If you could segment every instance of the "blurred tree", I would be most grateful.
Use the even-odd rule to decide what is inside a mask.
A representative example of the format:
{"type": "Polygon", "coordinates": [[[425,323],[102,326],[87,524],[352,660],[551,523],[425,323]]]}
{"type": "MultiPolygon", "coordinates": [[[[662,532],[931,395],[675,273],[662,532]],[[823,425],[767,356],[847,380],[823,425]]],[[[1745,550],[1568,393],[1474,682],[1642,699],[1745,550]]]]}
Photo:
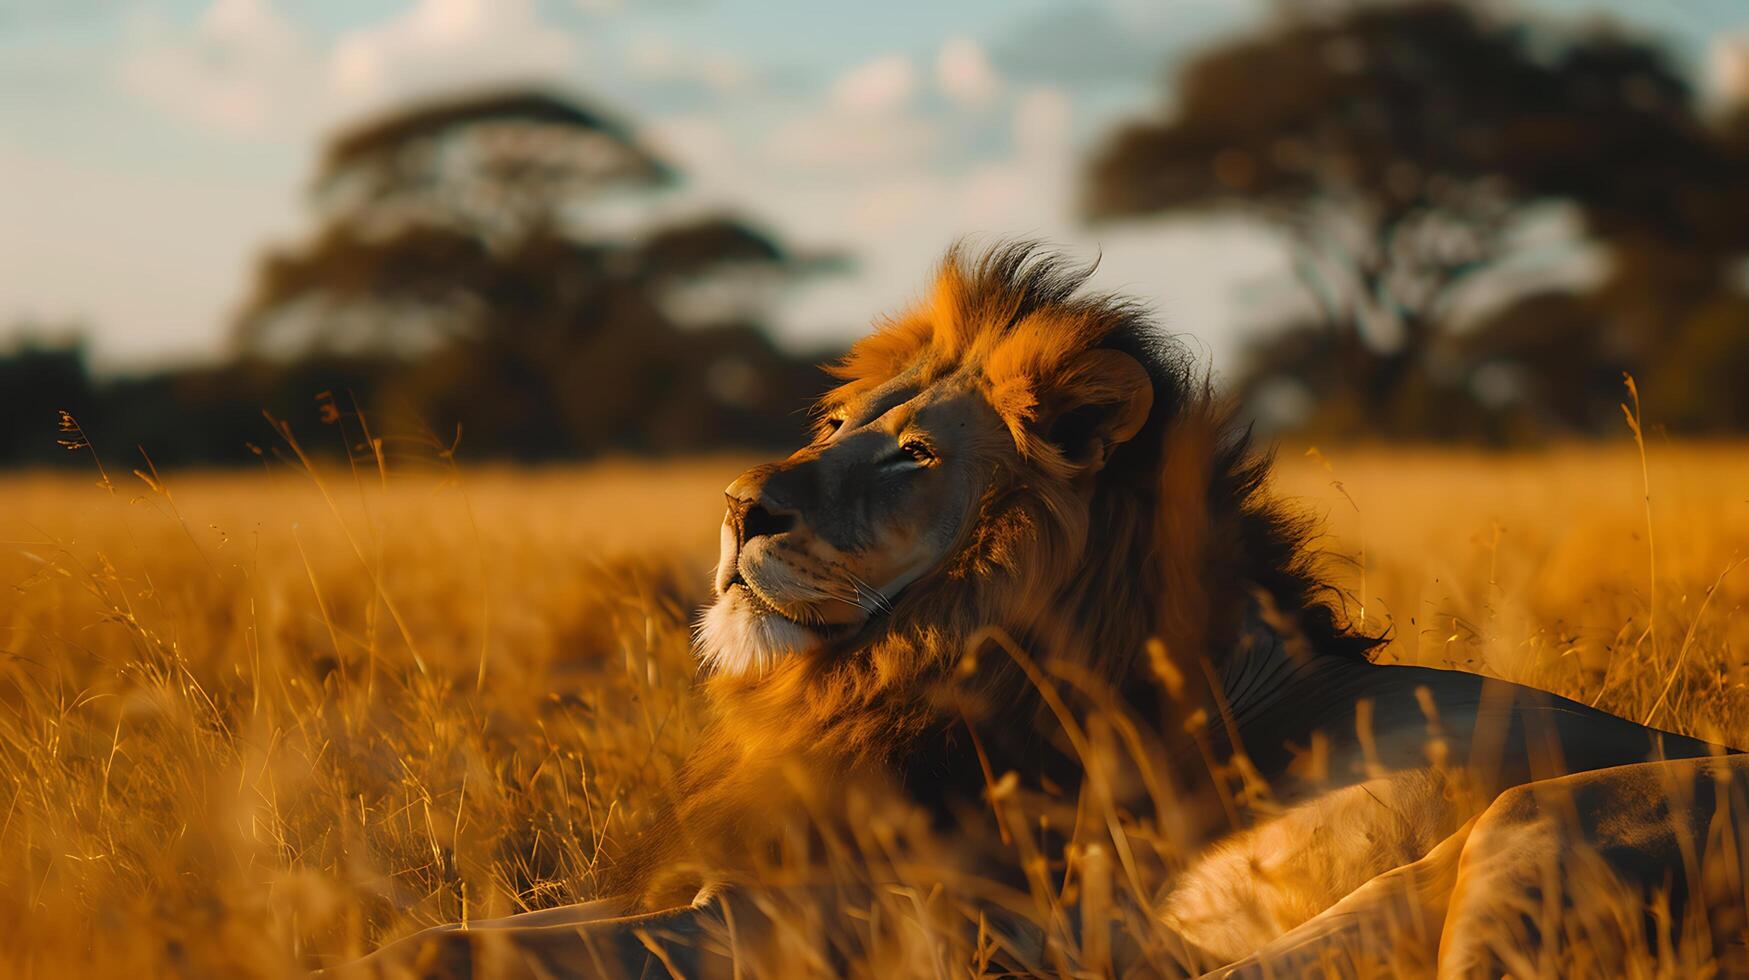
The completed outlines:
{"type": "Polygon", "coordinates": [[[539,91],[509,91],[456,98],[408,107],[340,134],[324,149],[315,186],[316,205],[326,223],[380,231],[402,227],[440,225],[502,240],[514,240],[555,221],[564,208],[616,190],[646,188],[673,183],[675,173],[643,148],[624,125],[567,99],[539,91]]]}
{"type": "Polygon", "coordinates": [[[1452,428],[1450,397],[1468,398],[1461,359],[1442,338],[1456,301],[1474,278],[1508,256],[1531,204],[1560,200],[1579,206],[1589,229],[1605,238],[1689,246],[1703,241],[1719,255],[1738,248],[1742,229],[1716,217],[1722,190],[1741,178],[1696,112],[1689,88],[1656,46],[1600,28],[1581,31],[1500,19],[1462,2],[1360,2],[1281,5],[1265,30],[1197,55],[1178,74],[1170,117],[1125,125],[1097,153],[1086,172],[1085,209],[1095,220],[1159,213],[1236,212],[1260,218],[1286,234],[1297,274],[1318,311],[1314,323],[1256,346],[1242,387],[1254,392],[1291,377],[1308,388],[1322,427],[1391,435],[1424,435],[1452,428]]]}
{"type": "Polygon", "coordinates": [[[1494,311],[1451,345],[1471,377],[1488,383],[1470,386],[1486,401],[1487,426],[1510,437],[1548,431],[1618,432],[1623,372],[1636,376],[1650,417],[1678,432],[1743,432],[1749,426],[1749,278],[1749,107],[1738,107],[1711,121],[1702,147],[1692,147],[1688,170],[1667,173],[1665,183],[1648,189],[1644,207],[1591,207],[1585,214],[1593,236],[1605,247],[1606,269],[1598,285],[1578,292],[1537,291],[1494,311]]]}
{"type": "Polygon", "coordinates": [[[95,401],[88,373],[85,348],[78,328],[23,323],[6,332],[12,337],[7,349],[0,349],[0,463],[41,465],[65,462],[68,454],[56,444],[59,413],[63,410],[83,419],[95,401]]]}
{"type": "Polygon", "coordinates": [[[528,458],[607,449],[692,450],[722,439],[742,444],[787,438],[798,426],[787,407],[816,392],[813,370],[781,354],[758,331],[746,328],[748,296],[825,262],[789,252],[769,236],[734,218],[714,215],[665,226],[639,219],[637,199],[673,183],[676,175],[616,122],[554,95],[517,91],[416,106],[342,134],[327,146],[314,187],[320,227],[308,243],[265,256],[237,329],[245,354],[270,358],[365,354],[398,356],[409,362],[376,401],[393,409],[406,408],[441,431],[460,423],[471,444],[528,458]],[[707,286],[719,287],[707,304],[685,301],[707,286]],[[710,383],[723,375],[743,377],[739,386],[710,383]],[[612,214],[615,201],[634,206],[612,214]]]}

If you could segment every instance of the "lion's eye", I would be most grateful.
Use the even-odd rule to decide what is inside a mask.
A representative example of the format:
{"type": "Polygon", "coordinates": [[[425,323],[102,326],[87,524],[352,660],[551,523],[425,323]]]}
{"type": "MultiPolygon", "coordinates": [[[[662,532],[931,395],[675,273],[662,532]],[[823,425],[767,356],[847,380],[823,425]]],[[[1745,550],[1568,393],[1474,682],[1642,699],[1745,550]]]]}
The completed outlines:
{"type": "Polygon", "coordinates": [[[936,457],[932,450],[924,443],[918,440],[908,440],[901,445],[900,450],[922,465],[934,461],[936,457]]]}
{"type": "Polygon", "coordinates": [[[844,425],[844,419],[839,417],[824,417],[820,422],[819,437],[823,439],[836,433],[844,425]]]}

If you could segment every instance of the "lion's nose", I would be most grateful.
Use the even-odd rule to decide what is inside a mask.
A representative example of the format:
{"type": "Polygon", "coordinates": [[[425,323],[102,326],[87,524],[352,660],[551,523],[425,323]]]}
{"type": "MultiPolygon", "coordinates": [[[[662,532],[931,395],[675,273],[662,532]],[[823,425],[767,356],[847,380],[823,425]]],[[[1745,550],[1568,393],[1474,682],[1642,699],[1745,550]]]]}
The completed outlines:
{"type": "Polygon", "coordinates": [[[737,545],[743,546],[760,537],[780,534],[793,528],[798,521],[795,512],[774,503],[757,488],[738,480],[727,492],[727,522],[734,531],[737,545]]]}
{"type": "Polygon", "coordinates": [[[794,526],[797,520],[793,514],[775,513],[760,503],[754,503],[746,510],[741,521],[743,545],[761,536],[781,534],[794,526]]]}

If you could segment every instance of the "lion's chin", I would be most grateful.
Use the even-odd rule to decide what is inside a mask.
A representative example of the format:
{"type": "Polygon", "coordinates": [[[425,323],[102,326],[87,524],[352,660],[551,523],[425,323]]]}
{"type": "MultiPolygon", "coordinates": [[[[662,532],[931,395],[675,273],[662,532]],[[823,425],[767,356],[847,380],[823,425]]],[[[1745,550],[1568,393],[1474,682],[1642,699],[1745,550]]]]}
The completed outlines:
{"type": "Polygon", "coordinates": [[[823,639],[814,631],[782,616],[757,608],[739,586],[722,595],[704,614],[699,623],[697,641],[699,655],[709,669],[718,673],[741,675],[762,673],[788,656],[808,653],[819,648],[823,639]]]}

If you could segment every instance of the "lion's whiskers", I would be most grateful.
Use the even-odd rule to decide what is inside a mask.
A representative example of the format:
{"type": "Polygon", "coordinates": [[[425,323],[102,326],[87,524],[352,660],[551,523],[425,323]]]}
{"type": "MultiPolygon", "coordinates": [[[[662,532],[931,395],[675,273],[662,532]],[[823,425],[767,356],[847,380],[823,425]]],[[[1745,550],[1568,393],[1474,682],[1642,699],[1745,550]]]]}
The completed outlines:
{"type": "MultiPolygon", "coordinates": [[[[892,613],[892,603],[877,589],[854,573],[847,570],[845,574],[859,593],[873,601],[877,610],[883,613],[892,613]]],[[[858,605],[862,605],[859,601],[858,605]]]]}

